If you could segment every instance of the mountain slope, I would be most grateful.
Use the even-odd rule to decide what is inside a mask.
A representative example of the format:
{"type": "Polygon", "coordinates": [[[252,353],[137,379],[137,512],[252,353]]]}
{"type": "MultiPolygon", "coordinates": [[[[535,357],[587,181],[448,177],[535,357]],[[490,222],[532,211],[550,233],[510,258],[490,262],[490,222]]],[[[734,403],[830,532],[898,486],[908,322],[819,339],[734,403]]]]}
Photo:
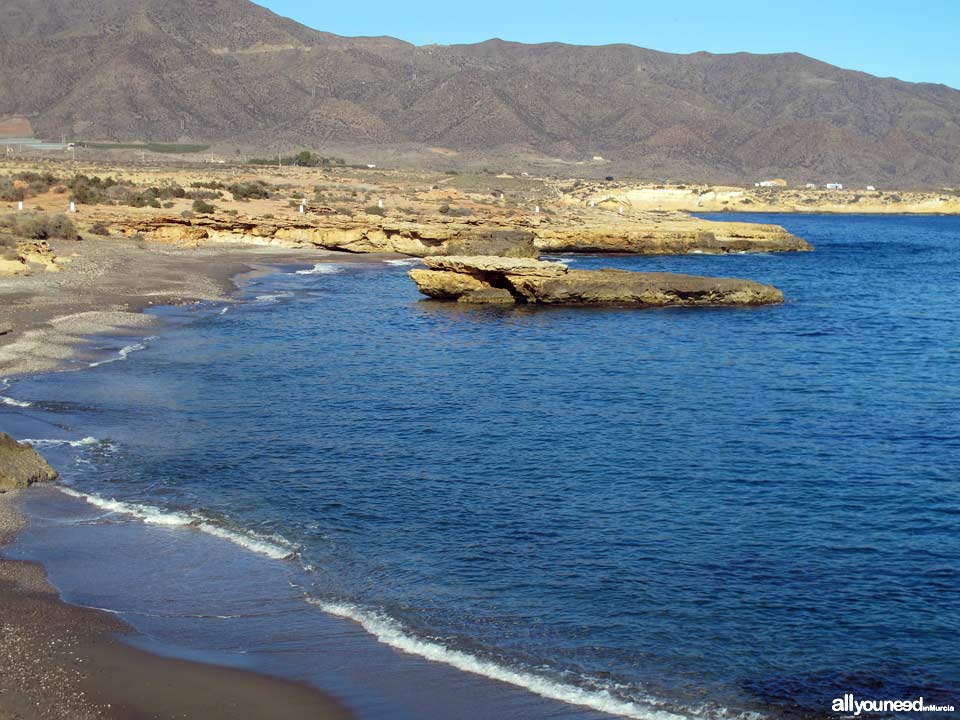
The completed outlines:
{"type": "Polygon", "coordinates": [[[613,169],[657,177],[714,180],[752,180],[767,176],[894,185],[942,185],[960,182],[960,92],[942,86],[907,83],[840,69],[797,54],[674,55],[626,45],[586,47],[557,44],[527,45],[494,40],[473,45],[417,47],[391,38],[346,38],[312,30],[244,0],[3,0],[0,41],[0,118],[25,114],[44,136],[99,140],[203,141],[264,148],[277,145],[366,147],[373,154],[386,147],[455,149],[467,157],[504,161],[523,155],[581,161],[600,154],[612,164],[580,166],[603,174],[613,169]]]}

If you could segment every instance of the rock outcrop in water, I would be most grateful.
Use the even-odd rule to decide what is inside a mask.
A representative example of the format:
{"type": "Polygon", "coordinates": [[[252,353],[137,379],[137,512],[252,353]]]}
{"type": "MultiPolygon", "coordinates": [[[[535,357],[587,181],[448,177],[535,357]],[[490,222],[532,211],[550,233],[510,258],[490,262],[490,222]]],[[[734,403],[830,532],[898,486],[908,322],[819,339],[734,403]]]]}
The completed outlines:
{"type": "Polygon", "coordinates": [[[706,277],[663,273],[636,272],[608,269],[571,271],[565,264],[522,258],[470,257],[454,256],[424,258],[427,269],[413,269],[409,273],[421,292],[431,298],[473,304],[517,304],[633,306],[637,307],[762,305],[783,303],[783,293],[774,287],[743,279],[706,277]]]}
{"type": "Polygon", "coordinates": [[[58,478],[58,474],[29,443],[19,443],[7,434],[0,432],[0,492],[5,492],[9,490],[24,489],[36,483],[51,482],[58,478]]]}

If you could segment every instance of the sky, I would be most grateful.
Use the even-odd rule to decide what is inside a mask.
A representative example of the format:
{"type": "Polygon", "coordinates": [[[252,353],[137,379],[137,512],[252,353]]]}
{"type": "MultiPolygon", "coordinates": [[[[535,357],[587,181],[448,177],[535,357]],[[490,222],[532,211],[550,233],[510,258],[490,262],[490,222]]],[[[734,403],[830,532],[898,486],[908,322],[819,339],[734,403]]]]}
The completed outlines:
{"type": "Polygon", "coordinates": [[[519,42],[562,42],[591,45],[626,43],[668,52],[799,52],[838,66],[908,81],[942,83],[960,90],[960,0],[877,0],[873,1],[825,0],[686,0],[578,2],[531,0],[431,0],[412,2],[369,0],[362,2],[313,2],[306,0],[254,0],[277,13],[314,28],[342,35],[389,35],[418,45],[472,43],[496,37],[519,42]]]}

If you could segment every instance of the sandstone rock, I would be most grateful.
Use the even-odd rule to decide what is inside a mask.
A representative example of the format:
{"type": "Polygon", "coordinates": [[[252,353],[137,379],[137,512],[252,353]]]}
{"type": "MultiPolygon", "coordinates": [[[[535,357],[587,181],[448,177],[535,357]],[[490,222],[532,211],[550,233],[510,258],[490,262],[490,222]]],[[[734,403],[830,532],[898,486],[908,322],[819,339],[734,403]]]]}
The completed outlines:
{"type": "Polygon", "coordinates": [[[782,292],[775,288],[748,280],[731,278],[716,278],[665,273],[641,273],[607,269],[594,271],[576,270],[561,276],[547,279],[519,277],[510,277],[513,288],[529,303],[558,305],[631,305],[652,307],[675,306],[765,305],[784,302],[782,292]]]}
{"type": "Polygon", "coordinates": [[[57,473],[39,454],[32,446],[26,443],[19,443],[5,433],[0,433],[0,492],[16,489],[24,489],[35,483],[55,481],[58,477],[57,473]]]}
{"type": "Polygon", "coordinates": [[[426,258],[422,261],[430,269],[472,274],[476,275],[486,273],[501,273],[516,276],[555,277],[569,272],[567,266],[559,263],[548,262],[535,259],[479,256],[470,257],[460,256],[439,256],[426,258]]]}
{"type": "Polygon", "coordinates": [[[409,276],[415,281],[421,293],[436,299],[456,299],[468,293],[494,289],[491,285],[472,275],[464,273],[430,270],[414,269],[409,272],[409,276]]]}
{"type": "Polygon", "coordinates": [[[665,255],[698,253],[707,254],[721,254],[741,252],[788,252],[809,251],[813,249],[809,243],[792,235],[779,226],[736,222],[719,222],[702,220],[677,213],[665,213],[659,216],[653,214],[643,219],[610,220],[607,224],[588,225],[580,228],[570,227],[542,227],[537,229],[535,244],[542,252],[581,252],[665,255]]]}
{"type": "Polygon", "coordinates": [[[540,253],[534,242],[534,234],[528,231],[508,230],[490,230],[470,232],[447,241],[443,248],[443,254],[448,255],[513,257],[522,258],[538,258],[540,253]]]}
{"type": "Polygon", "coordinates": [[[61,268],[58,259],[54,254],[46,241],[21,241],[15,247],[7,248],[0,251],[0,276],[19,275],[30,274],[32,270],[42,270],[50,272],[59,272],[61,268]]]}
{"type": "Polygon", "coordinates": [[[813,248],[778,225],[708,221],[680,212],[649,212],[622,216],[592,211],[586,214],[566,210],[555,218],[491,217],[479,220],[427,216],[413,220],[371,217],[326,216],[292,219],[275,218],[270,220],[222,215],[187,218],[162,215],[126,220],[104,217],[128,235],[141,233],[157,241],[193,245],[209,242],[320,248],[358,253],[398,253],[416,257],[459,256],[539,257],[540,252],[599,252],[645,254],[664,254],[805,251],[813,248]]]}
{"type": "Polygon", "coordinates": [[[781,303],[784,297],[778,289],[748,280],[704,277],[663,273],[641,273],[610,269],[570,271],[565,265],[532,260],[479,257],[437,257],[424,259],[429,268],[411,270],[409,274],[423,294],[433,298],[476,304],[502,304],[509,303],[559,305],[602,305],[646,307],[685,306],[760,305],[781,303]]]}
{"type": "Polygon", "coordinates": [[[0,277],[24,274],[29,273],[29,269],[26,263],[12,252],[0,254],[0,277]]]}
{"type": "Polygon", "coordinates": [[[458,303],[465,304],[508,305],[512,305],[516,303],[516,299],[509,289],[492,287],[488,289],[470,290],[461,295],[457,299],[458,303]]]}
{"type": "Polygon", "coordinates": [[[59,272],[61,268],[58,265],[57,259],[47,242],[42,240],[38,241],[30,241],[22,242],[17,245],[17,252],[22,261],[30,265],[38,265],[48,272],[59,272]]]}

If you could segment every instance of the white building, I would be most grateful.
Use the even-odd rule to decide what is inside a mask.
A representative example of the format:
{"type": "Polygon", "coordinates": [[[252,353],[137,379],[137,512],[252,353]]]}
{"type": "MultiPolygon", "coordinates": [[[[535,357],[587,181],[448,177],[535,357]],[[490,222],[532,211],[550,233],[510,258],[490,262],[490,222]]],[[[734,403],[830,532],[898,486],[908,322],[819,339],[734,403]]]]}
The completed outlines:
{"type": "Polygon", "coordinates": [[[843,190],[843,183],[827,183],[824,187],[829,190],[843,190]]]}
{"type": "Polygon", "coordinates": [[[866,190],[870,191],[874,191],[876,190],[875,186],[871,185],[867,185],[866,188],[866,190]]]}
{"type": "Polygon", "coordinates": [[[805,187],[807,188],[805,189],[816,189],[817,187],[815,183],[806,183],[805,187]]]}

